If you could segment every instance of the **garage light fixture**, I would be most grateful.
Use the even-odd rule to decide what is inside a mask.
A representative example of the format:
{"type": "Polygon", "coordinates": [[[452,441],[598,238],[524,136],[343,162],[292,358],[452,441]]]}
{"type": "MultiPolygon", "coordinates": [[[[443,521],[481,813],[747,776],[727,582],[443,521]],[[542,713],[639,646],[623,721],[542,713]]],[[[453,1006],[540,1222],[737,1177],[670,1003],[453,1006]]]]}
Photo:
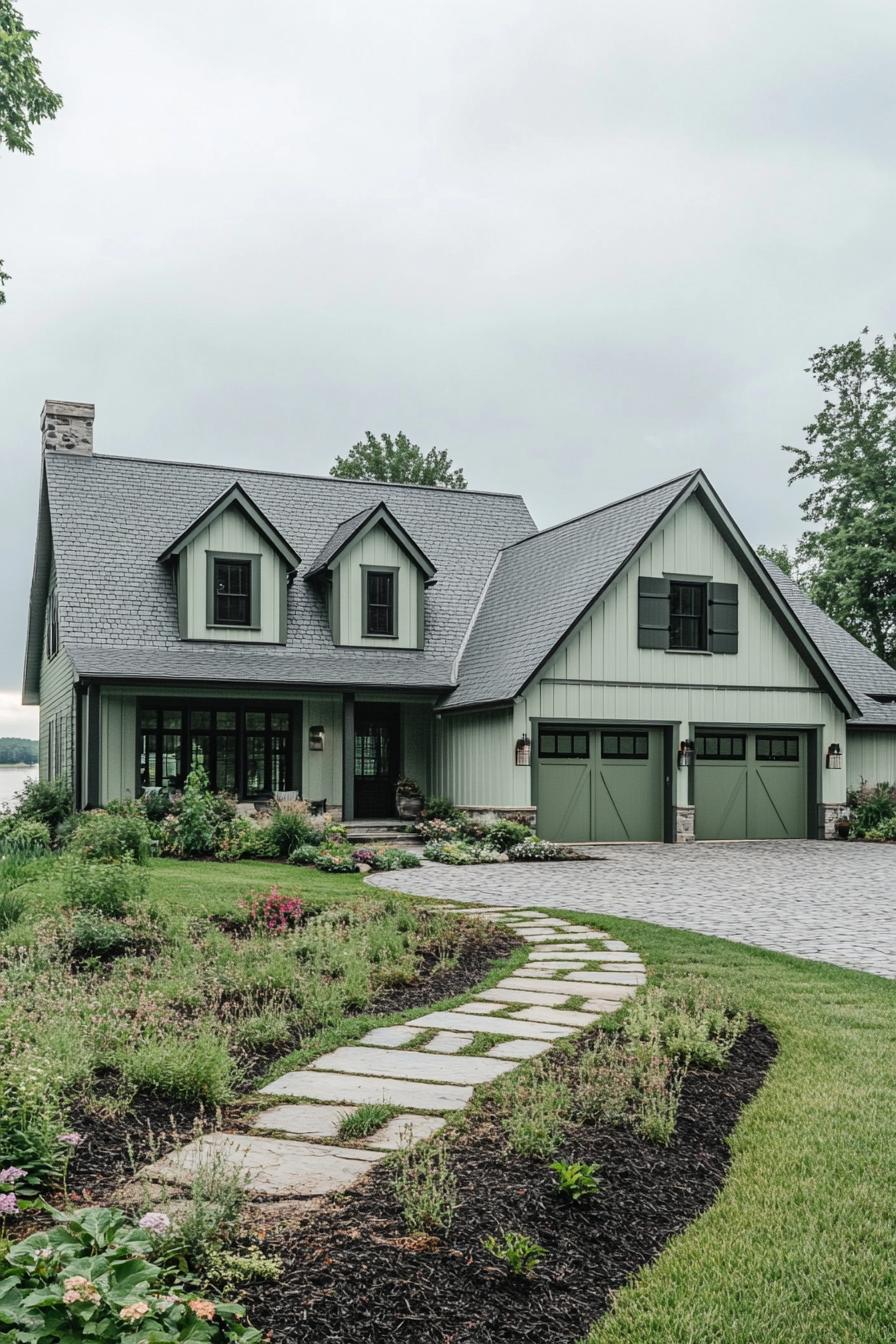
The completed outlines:
{"type": "Polygon", "coordinates": [[[829,769],[842,769],[842,752],[840,743],[831,743],[828,748],[826,756],[826,767],[829,769]]]}
{"type": "Polygon", "coordinates": [[[515,766],[529,766],[531,761],[531,740],[525,733],[516,741],[515,748],[515,766]]]}
{"type": "Polygon", "coordinates": [[[693,740],[689,739],[680,741],[677,758],[678,769],[686,769],[693,765],[695,757],[694,744],[693,740]]]}
{"type": "Polygon", "coordinates": [[[319,725],[309,727],[309,740],[308,745],[310,751],[323,751],[325,743],[325,733],[324,726],[319,725]]]}

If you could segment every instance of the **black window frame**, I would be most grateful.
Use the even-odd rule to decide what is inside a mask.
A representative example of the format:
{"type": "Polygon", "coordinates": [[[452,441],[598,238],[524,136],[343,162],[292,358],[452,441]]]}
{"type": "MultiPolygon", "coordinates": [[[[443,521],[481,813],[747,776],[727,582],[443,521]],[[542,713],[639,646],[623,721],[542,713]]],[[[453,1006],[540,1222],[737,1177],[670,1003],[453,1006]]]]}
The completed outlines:
{"type": "Polygon", "coordinates": [[[139,700],[137,707],[136,774],[138,795],[148,788],[181,789],[194,762],[196,739],[208,738],[205,765],[213,791],[230,793],[241,799],[265,797],[297,788],[302,766],[295,747],[300,741],[296,706],[289,702],[272,702],[187,700],[173,699],[166,700],[139,700]],[[263,753],[260,787],[249,790],[249,737],[262,737],[263,753]],[[230,788],[220,779],[219,758],[224,744],[232,744],[234,788],[230,788]],[[165,756],[177,755],[178,770],[166,776],[163,769],[165,756]],[[265,720],[260,728],[247,728],[247,715],[261,713],[265,720]],[[271,715],[286,715],[287,727],[273,726],[271,715]],[[165,725],[164,714],[180,716],[180,726],[165,725]],[[218,722],[216,715],[233,716],[233,727],[218,722]],[[153,757],[153,777],[148,779],[144,761],[153,757]],[[275,778],[274,769],[278,760],[282,766],[279,778],[275,778]],[[165,738],[178,740],[165,751],[165,738]],[[154,725],[148,726],[144,720],[155,715],[154,725]],[[145,738],[153,738],[152,744],[147,748],[145,738]],[[194,716],[203,716],[194,724],[194,716]],[[212,716],[206,724],[205,715],[212,716]]]}
{"type": "Polygon", "coordinates": [[[54,586],[50,591],[47,598],[45,632],[45,647],[47,662],[52,661],[57,655],[59,651],[59,616],[58,589],[54,586]]]}
{"type": "Polygon", "coordinates": [[[250,559],[212,556],[212,590],[213,622],[215,626],[238,628],[252,628],[252,565],[250,559]],[[244,608],[244,618],[239,618],[222,614],[221,603],[241,603],[244,608]],[[221,586],[223,580],[218,575],[225,573],[228,586],[224,591],[221,586]],[[239,585],[233,587],[233,580],[236,575],[242,576],[239,585]]]}
{"type": "Polygon", "coordinates": [[[380,566],[362,566],[363,584],[363,633],[366,638],[387,639],[394,639],[398,637],[397,603],[398,583],[398,569],[394,567],[380,566]],[[385,579],[388,595],[387,599],[372,600],[371,589],[373,585],[385,579]],[[381,623],[381,614],[386,614],[385,624],[387,628],[374,628],[381,623]],[[375,621],[371,621],[371,613],[377,613],[375,621]]]}
{"type": "Polygon", "coordinates": [[[692,580],[671,580],[669,590],[669,652],[708,652],[708,586],[706,581],[692,580]],[[696,611],[676,610],[676,605],[682,606],[681,599],[685,593],[697,594],[696,611]],[[686,628],[690,632],[686,643],[685,636],[686,628]]]}
{"type": "Polygon", "coordinates": [[[783,733],[757,733],[755,737],[755,753],[756,761],[764,764],[775,763],[798,764],[800,760],[800,739],[799,734],[783,733]],[[784,746],[783,752],[774,752],[771,745],[777,742],[782,742],[784,746]],[[769,743],[768,754],[760,754],[760,743],[769,743]]]}
{"type": "Polygon", "coordinates": [[[602,760],[649,760],[650,756],[649,733],[642,728],[622,727],[602,730],[600,747],[602,760]],[[623,739],[631,739],[631,746],[623,748],[623,739]],[[611,746],[615,738],[615,749],[611,746]]]}
{"type": "Polygon", "coordinates": [[[539,745],[538,750],[539,758],[549,761],[556,760],[586,760],[590,758],[590,730],[580,725],[554,724],[539,725],[539,745]],[[562,749],[559,741],[563,738],[569,738],[569,749],[562,749]]]}
{"type": "Polygon", "coordinates": [[[695,759],[701,761],[717,762],[738,761],[746,761],[746,734],[737,732],[703,732],[695,734],[695,759]],[[713,741],[716,745],[716,752],[708,752],[705,744],[709,741],[713,741]],[[724,740],[730,744],[730,750],[726,753],[721,750],[721,744],[724,740]],[[739,744],[736,750],[734,744],[739,744]]]}

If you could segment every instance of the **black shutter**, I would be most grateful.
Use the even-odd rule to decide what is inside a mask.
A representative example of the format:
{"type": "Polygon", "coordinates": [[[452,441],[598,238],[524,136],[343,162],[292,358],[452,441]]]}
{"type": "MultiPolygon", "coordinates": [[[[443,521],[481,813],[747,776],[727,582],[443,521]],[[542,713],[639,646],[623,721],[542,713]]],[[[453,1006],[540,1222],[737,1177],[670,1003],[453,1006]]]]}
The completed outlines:
{"type": "Polygon", "coordinates": [[[638,596],[638,647],[668,650],[670,645],[669,635],[670,617],[670,580],[642,575],[639,579],[638,596]]]}
{"type": "Polygon", "coordinates": [[[733,654],[738,653],[738,588],[736,584],[714,582],[708,585],[708,648],[712,653],[733,654]]]}

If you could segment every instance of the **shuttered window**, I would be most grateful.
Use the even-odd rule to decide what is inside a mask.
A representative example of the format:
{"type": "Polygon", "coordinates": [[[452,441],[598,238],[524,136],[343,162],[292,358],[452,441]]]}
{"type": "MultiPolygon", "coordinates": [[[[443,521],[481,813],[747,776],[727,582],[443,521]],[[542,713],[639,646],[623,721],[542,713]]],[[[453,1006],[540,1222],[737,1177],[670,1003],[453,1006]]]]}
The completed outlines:
{"type": "Polygon", "coordinates": [[[638,590],[638,647],[668,651],[734,654],[738,652],[738,589],[737,584],[680,580],[671,580],[665,577],[640,576],[638,590]]]}

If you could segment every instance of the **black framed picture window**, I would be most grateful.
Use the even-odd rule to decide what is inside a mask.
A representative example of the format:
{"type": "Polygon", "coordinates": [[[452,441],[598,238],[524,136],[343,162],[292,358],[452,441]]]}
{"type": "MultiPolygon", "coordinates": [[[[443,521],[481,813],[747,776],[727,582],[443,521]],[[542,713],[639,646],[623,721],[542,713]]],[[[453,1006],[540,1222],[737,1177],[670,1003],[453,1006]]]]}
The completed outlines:
{"type": "Polygon", "coordinates": [[[669,609],[670,613],[669,636],[669,648],[673,650],[684,650],[699,651],[707,649],[707,592],[705,583],[673,581],[670,585],[669,609]]]}
{"type": "Polygon", "coordinates": [[[539,756],[545,759],[588,759],[590,752],[588,729],[561,725],[549,725],[539,729],[539,756]]]}
{"type": "Polygon", "coordinates": [[[396,573],[392,570],[366,569],[365,574],[365,634],[370,636],[387,637],[394,637],[396,633],[395,597],[396,593],[396,573]]]}
{"type": "Polygon", "coordinates": [[[622,729],[614,732],[602,732],[601,737],[601,754],[603,759],[618,760],[649,760],[649,738],[646,733],[622,729]]]}
{"type": "Polygon", "coordinates": [[[698,734],[695,739],[695,750],[696,758],[700,760],[746,760],[746,736],[739,734],[698,734]]]}
{"type": "Polygon", "coordinates": [[[784,735],[756,735],[756,757],[757,761],[794,763],[799,761],[800,757],[798,736],[784,735]]]}
{"type": "Polygon", "coordinates": [[[205,768],[212,790],[249,798],[293,789],[293,714],[287,706],[197,705],[143,705],[138,712],[138,774],[141,788],[158,787],[175,790],[182,788],[190,770],[197,765],[205,768]]]}

